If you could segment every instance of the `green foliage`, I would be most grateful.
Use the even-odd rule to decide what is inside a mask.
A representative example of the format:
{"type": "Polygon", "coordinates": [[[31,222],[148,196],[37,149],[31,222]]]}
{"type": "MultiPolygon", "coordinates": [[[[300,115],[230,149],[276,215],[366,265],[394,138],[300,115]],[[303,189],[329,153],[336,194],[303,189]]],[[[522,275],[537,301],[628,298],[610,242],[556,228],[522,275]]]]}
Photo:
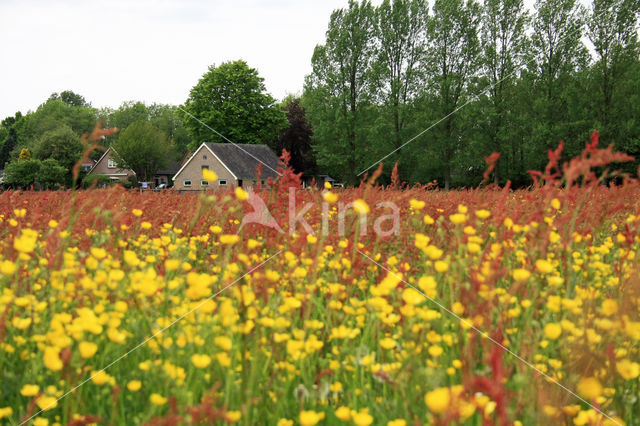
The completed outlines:
{"type": "Polygon", "coordinates": [[[0,167],[1,169],[8,160],[9,160],[11,151],[14,149],[17,143],[17,134],[14,128],[9,128],[0,148],[0,167]]]}
{"type": "Polygon", "coordinates": [[[42,160],[51,158],[56,160],[61,166],[70,171],[77,161],[81,159],[83,152],[83,147],[81,139],[73,131],[69,126],[63,126],[54,130],[45,132],[38,142],[34,150],[35,158],[42,160]]]}
{"type": "Polygon", "coordinates": [[[35,177],[37,183],[41,185],[42,188],[47,189],[54,189],[65,186],[69,180],[69,170],[62,166],[53,158],[48,158],[41,162],[40,168],[35,177]]]}
{"type": "Polygon", "coordinates": [[[14,161],[6,164],[3,177],[3,184],[17,188],[27,188],[37,182],[38,173],[40,172],[41,163],[39,160],[29,159],[30,160],[18,161],[14,161]]]}
{"type": "Polygon", "coordinates": [[[317,162],[321,169],[352,184],[357,183],[359,172],[368,165],[366,161],[374,161],[391,145],[371,144],[368,138],[375,111],[372,107],[373,72],[372,67],[375,58],[374,31],[374,9],[367,0],[361,3],[351,0],[347,8],[334,11],[331,16],[325,44],[316,47],[312,59],[312,73],[306,79],[303,103],[309,112],[309,116],[313,127],[317,162]]]}
{"type": "Polygon", "coordinates": [[[157,129],[149,121],[138,121],[129,125],[112,145],[114,158],[120,168],[127,168],[133,170],[140,181],[150,181],[157,170],[167,165],[168,161],[174,154],[171,146],[164,133],[157,129]]]}
{"type": "Polygon", "coordinates": [[[109,178],[109,176],[93,173],[95,174],[87,174],[82,180],[82,187],[86,189],[94,187],[102,187],[109,186],[115,182],[109,178]]]}
{"type": "Polygon", "coordinates": [[[236,143],[268,143],[277,139],[281,130],[286,127],[287,123],[284,113],[277,106],[274,99],[266,91],[263,81],[256,69],[250,68],[242,59],[232,62],[227,62],[216,67],[212,65],[199,81],[191,90],[184,107],[188,114],[182,113],[184,124],[196,146],[203,142],[226,142],[219,134],[236,143]]]}

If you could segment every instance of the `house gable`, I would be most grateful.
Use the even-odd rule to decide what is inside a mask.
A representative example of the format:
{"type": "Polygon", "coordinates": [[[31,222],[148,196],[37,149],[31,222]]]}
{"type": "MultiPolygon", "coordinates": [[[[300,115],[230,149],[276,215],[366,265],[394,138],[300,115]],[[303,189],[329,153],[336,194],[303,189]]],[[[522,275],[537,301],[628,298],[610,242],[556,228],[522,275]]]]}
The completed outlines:
{"type": "Polygon", "coordinates": [[[129,169],[121,169],[116,167],[114,160],[111,155],[112,148],[110,146],[103,154],[97,162],[96,162],[88,173],[91,174],[99,174],[108,176],[114,178],[121,179],[125,179],[129,176],[135,175],[135,172],[129,169]]]}
{"type": "Polygon", "coordinates": [[[183,165],[173,177],[174,189],[179,190],[201,190],[213,187],[224,187],[237,186],[238,183],[237,178],[232,172],[204,142],[183,165]],[[202,168],[207,168],[215,172],[218,176],[217,182],[207,182],[202,179],[202,168]]]}

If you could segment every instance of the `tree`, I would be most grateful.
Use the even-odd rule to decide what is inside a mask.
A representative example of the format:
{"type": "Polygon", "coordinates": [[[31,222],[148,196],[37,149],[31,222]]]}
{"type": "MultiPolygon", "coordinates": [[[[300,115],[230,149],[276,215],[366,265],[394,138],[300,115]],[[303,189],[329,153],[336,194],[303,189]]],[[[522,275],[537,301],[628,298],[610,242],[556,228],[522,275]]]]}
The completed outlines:
{"type": "Polygon", "coordinates": [[[53,158],[48,158],[41,162],[40,167],[35,176],[35,181],[45,189],[54,189],[65,186],[69,180],[69,170],[62,166],[53,158]]]}
{"type": "Polygon", "coordinates": [[[31,156],[31,151],[27,148],[22,148],[18,157],[18,161],[26,161],[31,160],[32,154],[31,156]]]}
{"type": "Polygon", "coordinates": [[[284,148],[291,154],[290,166],[297,172],[314,174],[316,166],[313,155],[312,144],[311,140],[313,133],[312,127],[306,117],[306,111],[301,104],[300,98],[290,98],[283,104],[282,109],[285,111],[289,126],[281,131],[280,138],[271,146],[279,156],[284,148]]]}
{"type": "Polygon", "coordinates": [[[535,79],[535,91],[531,101],[534,105],[534,116],[530,118],[534,123],[533,135],[538,136],[531,141],[534,148],[530,155],[539,160],[537,164],[531,164],[537,171],[547,162],[544,155],[547,149],[554,148],[560,140],[565,140],[568,153],[575,155],[581,150],[583,137],[576,138],[575,129],[571,128],[569,109],[567,105],[568,95],[567,91],[576,83],[575,74],[578,69],[586,68],[589,59],[588,52],[581,40],[585,17],[584,7],[575,0],[537,0],[535,4],[536,13],[533,22],[533,33],[531,39],[535,79]],[[572,145],[571,140],[576,142],[572,145]]]}
{"type": "Polygon", "coordinates": [[[246,62],[238,60],[236,61],[223,63],[217,67],[212,65],[192,89],[184,107],[186,113],[182,113],[184,124],[193,140],[198,144],[205,142],[227,142],[227,139],[237,143],[249,143],[258,144],[270,142],[278,138],[280,130],[286,126],[286,119],[283,112],[275,104],[275,100],[267,92],[262,78],[258,74],[257,70],[248,66],[246,62]]]}
{"type": "MultiPolygon", "coordinates": [[[[487,100],[483,108],[487,123],[486,132],[491,145],[491,151],[502,153],[504,160],[508,153],[507,144],[514,142],[507,130],[514,125],[508,122],[510,109],[509,94],[513,92],[514,83],[517,78],[516,71],[524,60],[526,52],[526,37],[525,32],[528,21],[528,16],[522,0],[485,0],[482,13],[481,44],[483,51],[482,73],[488,85],[487,100]]],[[[500,167],[494,170],[494,181],[498,184],[500,167]]],[[[476,154],[489,154],[485,152],[476,154]]]]}
{"type": "Polygon", "coordinates": [[[9,128],[9,132],[7,137],[0,149],[0,168],[3,168],[8,161],[9,161],[10,155],[13,150],[17,145],[18,139],[16,130],[13,126],[9,128]]]}
{"type": "Polygon", "coordinates": [[[91,107],[90,103],[86,101],[84,97],[69,90],[67,90],[60,93],[53,93],[49,98],[50,100],[54,99],[58,99],[70,106],[79,107],[91,107]]]}
{"type": "Polygon", "coordinates": [[[34,150],[35,158],[42,160],[50,159],[55,159],[59,165],[69,171],[69,177],[72,167],[81,159],[83,152],[83,145],[80,138],[73,131],[70,127],[64,125],[54,130],[45,132],[38,142],[34,150]]]}
{"type": "Polygon", "coordinates": [[[166,166],[173,153],[170,145],[164,133],[157,129],[147,121],[137,121],[128,126],[121,134],[117,141],[112,144],[113,152],[113,156],[119,168],[127,168],[133,170],[140,181],[150,181],[158,169],[166,166]]]}
{"type": "Polygon", "coordinates": [[[594,47],[596,55],[596,63],[594,67],[594,75],[598,83],[598,92],[596,105],[598,118],[602,124],[601,135],[608,136],[619,136],[616,134],[610,135],[609,129],[612,116],[613,100],[622,83],[623,76],[630,68],[631,63],[638,58],[638,19],[640,15],[640,3],[636,0],[594,0],[591,7],[591,14],[587,21],[587,34],[594,47]]]}
{"type": "Polygon", "coordinates": [[[26,188],[34,184],[37,180],[37,176],[40,170],[41,164],[40,160],[30,159],[31,160],[17,161],[13,161],[5,165],[3,177],[3,183],[10,186],[26,188]]]}
{"type": "Polygon", "coordinates": [[[394,149],[400,150],[405,138],[403,132],[413,109],[411,104],[417,95],[423,84],[424,72],[422,65],[425,59],[425,53],[428,18],[428,6],[426,1],[420,0],[384,0],[376,10],[374,19],[375,35],[379,44],[379,52],[376,65],[379,73],[377,85],[381,93],[382,102],[391,119],[394,149]]]}
{"type": "Polygon", "coordinates": [[[326,44],[316,46],[312,59],[312,73],[306,77],[305,87],[304,104],[309,112],[310,120],[313,126],[317,160],[320,167],[351,184],[356,184],[358,180],[358,173],[367,166],[367,159],[374,161],[380,158],[379,154],[389,148],[371,143],[367,140],[372,110],[372,64],[375,57],[374,32],[373,26],[374,10],[369,1],[358,2],[350,0],[347,8],[334,11],[331,16],[326,36],[326,44]]]}
{"type": "Polygon", "coordinates": [[[435,172],[444,180],[445,189],[449,189],[451,182],[453,159],[455,154],[462,149],[461,127],[458,122],[460,116],[455,113],[458,108],[464,102],[469,79],[476,75],[479,66],[478,55],[479,47],[477,34],[480,15],[479,5],[472,0],[436,0],[433,7],[434,16],[430,19],[428,32],[430,44],[428,49],[430,82],[434,92],[431,96],[433,119],[441,122],[433,129],[428,149],[436,152],[439,158],[434,168],[435,172]]]}

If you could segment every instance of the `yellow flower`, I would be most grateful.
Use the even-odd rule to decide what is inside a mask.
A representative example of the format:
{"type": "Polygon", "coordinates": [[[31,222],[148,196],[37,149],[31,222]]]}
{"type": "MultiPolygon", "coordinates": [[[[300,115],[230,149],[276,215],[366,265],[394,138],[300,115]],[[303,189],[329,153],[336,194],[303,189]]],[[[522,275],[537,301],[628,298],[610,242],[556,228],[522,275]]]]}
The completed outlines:
{"type": "Polygon", "coordinates": [[[434,266],[437,272],[442,273],[446,272],[448,270],[448,266],[447,262],[439,260],[434,263],[434,266]]]}
{"type": "Polygon", "coordinates": [[[330,189],[332,188],[332,184],[328,181],[325,181],[323,186],[324,186],[325,189],[330,189]]]}
{"type": "Polygon", "coordinates": [[[227,353],[226,352],[223,352],[216,354],[216,358],[219,364],[224,367],[229,367],[231,364],[231,359],[227,353]]]}
{"type": "Polygon", "coordinates": [[[426,298],[416,290],[412,288],[405,288],[402,294],[402,298],[407,304],[412,305],[419,305],[425,302],[426,298]]]}
{"type": "Polygon", "coordinates": [[[249,196],[248,192],[244,190],[244,189],[240,187],[236,187],[235,190],[235,195],[237,199],[241,201],[245,201],[248,200],[249,196]]]}
{"type": "Polygon", "coordinates": [[[484,209],[480,209],[480,210],[475,211],[475,214],[478,218],[483,220],[489,217],[491,213],[490,212],[490,211],[484,209]]]}
{"type": "Polygon", "coordinates": [[[58,225],[58,222],[55,220],[51,219],[48,223],[48,226],[53,229],[54,227],[55,229],[58,225]]]}
{"type": "Polygon", "coordinates": [[[222,234],[219,239],[222,244],[231,245],[232,245],[238,242],[240,238],[238,235],[232,234],[222,234]]]}
{"type": "Polygon", "coordinates": [[[127,384],[127,388],[131,391],[134,392],[138,391],[141,387],[141,382],[138,380],[132,380],[127,384]]]}
{"type": "Polygon", "coordinates": [[[324,201],[330,204],[336,203],[338,199],[338,195],[330,191],[325,191],[322,196],[323,196],[324,201]]]}
{"type": "Polygon", "coordinates": [[[528,270],[522,268],[518,268],[514,270],[513,269],[512,276],[513,276],[514,280],[518,281],[523,282],[528,280],[531,274],[528,270]]]}
{"type": "Polygon", "coordinates": [[[467,218],[467,216],[465,214],[461,213],[455,213],[457,214],[450,215],[449,218],[452,223],[456,225],[466,222],[467,218]]]}
{"type": "Polygon", "coordinates": [[[163,405],[167,402],[167,398],[166,398],[161,395],[156,393],[152,393],[150,396],[150,402],[155,405],[163,405]]]}
{"type": "Polygon", "coordinates": [[[301,426],[311,426],[315,425],[324,418],[324,413],[318,413],[314,411],[300,411],[299,419],[301,426]]]}
{"type": "Polygon", "coordinates": [[[449,388],[444,387],[442,388],[438,388],[432,391],[426,393],[425,398],[425,402],[428,407],[432,412],[437,413],[443,413],[447,411],[449,407],[451,398],[450,392],[449,388]]]}
{"type": "Polygon", "coordinates": [[[385,349],[391,349],[395,347],[396,346],[396,342],[394,339],[386,337],[379,342],[381,347],[382,347],[385,349]]]}
{"type": "Polygon", "coordinates": [[[284,418],[280,418],[276,426],[292,426],[294,425],[294,421],[289,419],[284,418]]]}
{"type": "Polygon", "coordinates": [[[626,380],[636,379],[640,374],[640,364],[636,363],[637,362],[632,362],[627,359],[623,359],[616,363],[616,369],[621,376],[626,380]]]}
{"type": "Polygon", "coordinates": [[[577,385],[577,390],[580,395],[589,401],[593,401],[602,394],[603,389],[598,379],[591,377],[581,378],[577,385]]]}
{"type": "Polygon", "coordinates": [[[407,424],[405,420],[403,419],[395,419],[397,420],[392,420],[387,423],[387,426],[406,426],[407,424]]]}
{"type": "Polygon", "coordinates": [[[39,386],[37,385],[25,384],[22,388],[20,392],[23,396],[29,397],[37,395],[39,391],[39,386]]]}
{"type": "Polygon", "coordinates": [[[41,417],[34,418],[32,426],[48,426],[49,424],[49,420],[45,418],[41,417]]]}
{"type": "Polygon", "coordinates": [[[93,356],[97,351],[98,347],[98,345],[92,342],[91,342],[84,341],[79,343],[78,348],[82,358],[89,358],[93,356]]]}
{"type": "Polygon", "coordinates": [[[546,324],[544,329],[544,333],[546,337],[552,340],[556,340],[562,333],[562,328],[560,324],[556,323],[549,323],[547,324],[546,324]]]}
{"type": "Polygon", "coordinates": [[[207,181],[210,182],[212,182],[218,179],[218,177],[216,173],[215,172],[205,168],[203,169],[202,170],[202,178],[207,181]]]}
{"type": "Polygon", "coordinates": [[[45,366],[51,370],[58,371],[62,369],[63,364],[59,356],[59,348],[49,346],[44,348],[44,354],[43,358],[45,366]]]}
{"type": "Polygon", "coordinates": [[[318,240],[316,236],[315,235],[307,234],[306,239],[309,244],[315,244],[317,241],[318,240]]]}
{"type": "Polygon", "coordinates": [[[111,378],[111,376],[107,374],[104,370],[101,370],[97,372],[92,372],[92,376],[91,378],[92,382],[96,384],[97,385],[102,385],[108,382],[111,378]]]}
{"type": "Polygon", "coordinates": [[[19,237],[14,238],[14,249],[22,253],[30,253],[34,251],[36,246],[37,238],[38,235],[36,231],[29,229],[23,229],[19,237]]]}
{"type": "Polygon", "coordinates": [[[216,225],[213,225],[209,227],[209,230],[214,234],[218,234],[222,232],[222,228],[220,226],[216,225]]]}
{"type": "Polygon", "coordinates": [[[191,358],[192,363],[198,368],[205,368],[210,365],[211,361],[211,357],[205,354],[193,354],[191,358]]]}
{"type": "Polygon", "coordinates": [[[13,413],[13,411],[11,407],[2,407],[4,408],[0,408],[0,419],[2,418],[11,416],[13,413]]]}
{"type": "Polygon", "coordinates": [[[426,225],[430,225],[434,223],[435,222],[433,218],[429,215],[427,214],[423,217],[423,221],[426,225]]]}
{"type": "Polygon", "coordinates": [[[413,199],[411,199],[410,202],[410,209],[413,210],[418,210],[416,211],[422,210],[425,206],[426,205],[425,201],[413,199]]]}
{"type": "Polygon", "coordinates": [[[44,396],[40,396],[37,400],[36,403],[41,410],[46,411],[55,408],[57,405],[57,400],[55,397],[42,395],[44,396]]]}
{"type": "Polygon", "coordinates": [[[552,208],[556,210],[560,209],[561,205],[559,200],[557,198],[553,198],[551,202],[551,204],[552,208]]]}
{"type": "Polygon", "coordinates": [[[138,209],[133,209],[132,212],[133,215],[137,217],[138,217],[142,216],[143,212],[142,210],[138,209]]]}
{"type": "Polygon", "coordinates": [[[180,267],[181,261],[178,259],[168,259],[166,260],[165,261],[165,269],[168,271],[172,271],[176,270],[180,267]]]}
{"type": "Polygon", "coordinates": [[[613,315],[617,313],[618,311],[618,305],[616,301],[611,299],[607,299],[603,301],[602,306],[602,313],[607,316],[613,315]]]}
{"type": "Polygon", "coordinates": [[[353,207],[356,212],[362,215],[363,214],[367,214],[371,211],[368,205],[365,201],[361,199],[358,199],[353,202],[353,207]]]}
{"type": "Polygon", "coordinates": [[[145,221],[141,223],[141,228],[147,230],[152,228],[152,224],[150,222],[146,221],[145,221]]]}
{"type": "Polygon", "coordinates": [[[239,411],[227,411],[226,416],[227,420],[230,422],[237,422],[241,417],[241,412],[239,411]]]}
{"type": "Polygon", "coordinates": [[[537,259],[535,263],[537,269],[542,273],[549,273],[553,271],[553,265],[548,261],[544,259],[537,259]]]}
{"type": "Polygon", "coordinates": [[[229,337],[225,336],[218,336],[214,338],[214,344],[219,347],[223,349],[229,351],[232,347],[232,341],[229,337]]]}
{"type": "Polygon", "coordinates": [[[373,418],[369,413],[362,411],[353,415],[352,421],[358,426],[368,426],[373,422],[373,418]]]}
{"type": "Polygon", "coordinates": [[[5,275],[10,275],[14,273],[16,271],[17,267],[15,263],[9,260],[5,260],[1,262],[0,263],[0,273],[4,274],[5,275]]]}
{"type": "Polygon", "coordinates": [[[350,420],[351,416],[351,412],[348,407],[343,406],[336,408],[335,414],[337,418],[345,422],[350,420]]]}

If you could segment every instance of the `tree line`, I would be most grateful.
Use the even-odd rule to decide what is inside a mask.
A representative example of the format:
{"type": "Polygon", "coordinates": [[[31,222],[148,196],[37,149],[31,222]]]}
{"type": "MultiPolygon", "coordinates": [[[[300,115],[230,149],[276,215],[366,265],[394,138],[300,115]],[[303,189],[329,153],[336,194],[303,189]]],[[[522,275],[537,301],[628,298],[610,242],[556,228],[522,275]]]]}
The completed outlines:
{"type": "Polygon", "coordinates": [[[537,0],[531,14],[520,0],[436,0],[429,4],[420,0],[385,0],[376,8],[368,1],[352,1],[344,8],[332,12],[324,44],[316,46],[312,59],[312,72],[306,79],[303,99],[314,133],[314,146],[319,166],[353,184],[361,180],[361,172],[385,158],[383,175],[388,179],[396,162],[401,179],[411,183],[437,181],[444,187],[479,184],[485,167],[483,157],[493,152],[502,153],[493,178],[498,183],[531,184],[526,170],[538,170],[546,164],[546,151],[564,140],[566,157],[580,153],[592,129],[599,129],[603,141],[615,142],[617,149],[637,156],[640,152],[640,70],[638,34],[639,0],[594,0],[589,10],[576,0],[537,0]]]}
{"type": "MultiPolygon", "coordinates": [[[[116,108],[95,109],[82,96],[70,91],[55,93],[34,111],[5,118],[0,124],[0,169],[4,168],[4,183],[14,186],[67,187],[72,184],[71,168],[83,155],[82,134],[92,130],[97,120],[121,130],[102,141],[102,145],[115,147],[117,165],[135,170],[139,180],[149,180],[155,170],[179,161],[202,142],[267,143],[279,154],[284,148],[291,153],[291,165],[296,171],[309,175],[326,174],[353,185],[383,162],[382,182],[389,182],[395,165],[401,181],[424,183],[436,181],[444,188],[476,185],[483,179],[484,157],[496,151],[502,154],[491,178],[500,185],[509,180],[517,187],[531,184],[527,171],[541,169],[546,163],[546,151],[564,140],[566,159],[580,153],[592,130],[598,129],[604,143],[615,143],[616,149],[640,158],[640,45],[638,39],[640,0],[594,0],[588,9],[576,0],[537,0],[532,11],[527,11],[522,0],[436,0],[386,0],[374,7],[369,0],[353,1],[331,13],[324,43],[315,47],[311,59],[312,71],[306,78],[301,95],[276,101],[267,91],[260,73],[241,60],[212,65],[192,88],[185,104],[178,106],[127,102],[116,108]]],[[[624,167],[633,172],[637,164],[624,167]]]]}

